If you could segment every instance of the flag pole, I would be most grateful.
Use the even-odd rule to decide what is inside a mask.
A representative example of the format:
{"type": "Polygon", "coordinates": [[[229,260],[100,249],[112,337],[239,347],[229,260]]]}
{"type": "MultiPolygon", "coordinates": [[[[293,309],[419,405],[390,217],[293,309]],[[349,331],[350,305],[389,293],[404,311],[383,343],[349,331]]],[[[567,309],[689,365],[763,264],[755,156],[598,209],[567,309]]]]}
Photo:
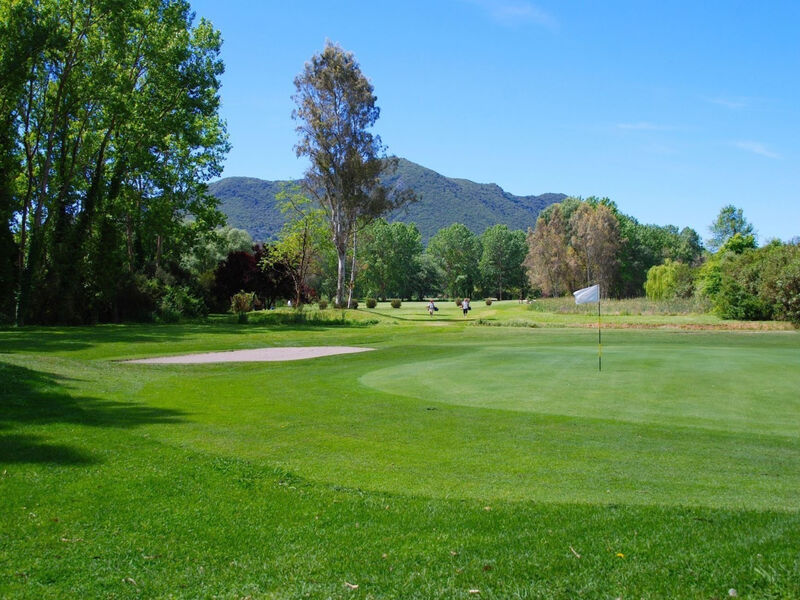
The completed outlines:
{"type": "Polygon", "coordinates": [[[596,301],[598,304],[598,354],[598,371],[602,371],[602,350],[601,327],[601,304],[600,285],[596,284],[576,291],[573,294],[576,304],[590,304],[596,301]]]}
{"type": "Polygon", "coordinates": [[[602,370],[602,353],[601,330],[601,320],[600,301],[600,297],[598,294],[598,371],[601,372],[602,370]]]}

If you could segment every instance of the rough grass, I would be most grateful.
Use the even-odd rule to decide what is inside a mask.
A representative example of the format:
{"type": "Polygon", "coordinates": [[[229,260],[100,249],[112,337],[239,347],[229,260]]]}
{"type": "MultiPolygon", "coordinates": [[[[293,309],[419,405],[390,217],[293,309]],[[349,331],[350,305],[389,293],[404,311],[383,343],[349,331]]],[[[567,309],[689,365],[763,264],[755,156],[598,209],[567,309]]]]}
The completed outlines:
{"type": "Polygon", "coordinates": [[[445,306],[431,319],[423,305],[402,308],[347,311],[346,319],[380,322],[366,327],[212,324],[21,329],[0,333],[0,598],[724,598],[732,587],[745,598],[800,598],[800,561],[797,554],[800,476],[800,339],[797,332],[613,331],[604,334],[604,371],[596,372],[596,335],[582,328],[468,327],[477,320],[536,319],[524,304],[504,303],[476,307],[468,318],[445,306]],[[267,346],[327,344],[371,346],[375,352],[285,363],[198,365],[132,365],[115,362],[123,358],[267,346]]]}
{"type": "MultiPolygon", "coordinates": [[[[710,310],[710,302],[706,299],[697,297],[687,298],[675,298],[667,300],[652,300],[642,297],[626,299],[606,299],[601,302],[601,306],[603,314],[624,316],[639,315],[659,315],[666,316],[707,314],[710,310]]],[[[596,304],[588,304],[576,305],[572,296],[557,298],[540,298],[533,301],[528,305],[531,311],[576,314],[591,314],[596,313],[596,304]]]]}

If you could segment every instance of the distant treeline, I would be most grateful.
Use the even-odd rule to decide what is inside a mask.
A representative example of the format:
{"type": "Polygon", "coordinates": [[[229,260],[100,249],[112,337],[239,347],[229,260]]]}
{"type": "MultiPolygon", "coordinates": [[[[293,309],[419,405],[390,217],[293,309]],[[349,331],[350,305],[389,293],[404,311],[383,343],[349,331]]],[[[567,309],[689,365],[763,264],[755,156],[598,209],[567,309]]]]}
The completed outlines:
{"type": "MultiPolygon", "coordinates": [[[[712,225],[714,253],[706,249],[694,229],[640,224],[635,218],[622,214],[609,199],[569,199],[544,209],[534,228],[526,232],[495,224],[478,236],[459,223],[439,230],[425,248],[415,224],[389,223],[381,218],[360,231],[361,247],[356,261],[355,298],[420,299],[431,297],[480,297],[507,298],[568,295],[576,289],[599,281],[605,297],[624,298],[646,295],[655,300],[697,297],[723,318],[750,319],[787,319],[797,322],[800,315],[800,247],[795,243],[772,242],[757,249],[752,229],[739,215],[739,222],[712,225]]],[[[313,253],[315,264],[304,281],[302,301],[332,297],[335,290],[335,255],[326,247],[324,227],[320,224],[313,253]]],[[[731,213],[728,206],[720,214],[731,213]]],[[[236,288],[234,280],[227,289],[236,288]]]]}

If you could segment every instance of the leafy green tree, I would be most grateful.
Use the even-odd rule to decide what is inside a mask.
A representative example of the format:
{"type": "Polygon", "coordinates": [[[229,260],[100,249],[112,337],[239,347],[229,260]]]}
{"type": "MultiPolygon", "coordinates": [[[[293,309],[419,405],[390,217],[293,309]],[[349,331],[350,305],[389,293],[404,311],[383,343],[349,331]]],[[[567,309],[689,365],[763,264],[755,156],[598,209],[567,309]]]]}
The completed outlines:
{"type": "Polygon", "coordinates": [[[427,252],[423,252],[418,261],[418,267],[417,274],[412,283],[414,292],[419,300],[423,300],[427,297],[438,297],[444,293],[444,289],[442,283],[444,280],[444,274],[434,258],[427,252]]]}
{"type": "Polygon", "coordinates": [[[653,266],[648,271],[645,286],[646,296],[652,300],[662,300],[677,297],[687,298],[693,294],[693,276],[691,267],[682,263],[666,259],[662,265],[653,266]]]}
{"type": "Polygon", "coordinates": [[[421,267],[420,260],[423,250],[420,233],[416,225],[397,222],[390,224],[383,219],[376,219],[364,233],[363,254],[365,266],[363,279],[367,292],[382,299],[389,297],[410,298],[414,291],[415,283],[418,278],[421,267]]]}
{"type": "MultiPolygon", "coordinates": [[[[293,98],[297,106],[291,116],[300,122],[297,128],[300,139],[296,147],[297,156],[308,156],[311,164],[305,174],[304,187],[325,211],[329,224],[332,242],[337,254],[337,280],[335,304],[343,306],[348,247],[353,246],[352,260],[355,265],[358,227],[414,199],[413,193],[408,190],[389,189],[380,183],[380,176],[396,169],[397,159],[383,159],[383,148],[380,138],[368,132],[380,115],[372,85],[362,73],[354,55],[329,42],[320,54],[314,55],[294,81],[296,92],[293,98]]],[[[350,294],[355,272],[352,268],[350,294]]]]}
{"type": "Polygon", "coordinates": [[[444,287],[451,297],[471,297],[480,278],[479,263],[482,251],[480,239],[462,224],[456,223],[442,229],[433,236],[429,242],[427,252],[434,260],[443,273],[444,287]]]}
{"type": "Polygon", "coordinates": [[[98,2],[91,0],[22,0],[32,21],[48,32],[43,44],[27,46],[24,93],[11,108],[19,167],[13,199],[15,232],[19,250],[16,315],[18,321],[74,321],[117,318],[140,274],[153,276],[175,265],[193,236],[186,217],[192,215],[197,226],[213,227],[222,221],[215,202],[205,191],[205,181],[219,173],[227,144],[224,127],[219,117],[220,36],[206,20],[193,25],[193,15],[186,0],[131,0],[127,2],[98,2]]]}
{"type": "Polygon", "coordinates": [[[697,281],[698,291],[703,295],[714,300],[720,292],[723,284],[723,262],[732,260],[734,256],[756,248],[755,238],[751,235],[744,235],[737,233],[727,240],[715,254],[709,257],[699,270],[697,281]]]}
{"type": "Polygon", "coordinates": [[[752,235],[755,240],[755,232],[753,226],[744,218],[742,209],[739,209],[732,205],[727,205],[723,207],[715,220],[709,228],[711,236],[707,243],[712,252],[716,252],[732,237],[737,234],[744,236],[752,235]]]}
{"type": "Polygon", "coordinates": [[[798,255],[784,270],[776,281],[776,293],[775,298],[779,308],[780,314],[786,319],[792,322],[796,327],[800,327],[800,252],[798,255]]]}
{"type": "Polygon", "coordinates": [[[180,265],[195,277],[200,277],[205,273],[212,272],[218,265],[223,260],[232,252],[239,251],[251,252],[254,242],[248,231],[227,226],[212,230],[200,227],[196,230],[191,245],[181,257],[180,265]]]}
{"type": "Polygon", "coordinates": [[[698,233],[693,229],[685,226],[678,234],[677,243],[674,250],[668,258],[677,261],[683,262],[684,264],[696,266],[701,262],[703,254],[703,249],[702,242],[698,233]]]}
{"type": "Polygon", "coordinates": [[[503,300],[503,290],[512,287],[518,288],[523,286],[525,277],[523,264],[527,250],[524,231],[518,230],[511,230],[505,225],[500,224],[486,229],[481,238],[482,254],[479,263],[479,268],[484,288],[497,294],[498,299],[503,300]]]}
{"type": "Polygon", "coordinates": [[[719,286],[712,298],[714,311],[724,318],[761,320],[762,319],[792,319],[793,300],[790,291],[793,287],[794,274],[800,267],[800,246],[775,242],[760,248],[754,248],[754,242],[737,252],[728,248],[742,249],[741,240],[752,242],[752,236],[736,234],[723,247],[717,255],[718,260],[719,286]]]}
{"type": "Polygon", "coordinates": [[[681,230],[672,225],[661,226],[650,224],[641,224],[634,218],[619,211],[615,203],[606,198],[599,199],[591,198],[586,202],[605,205],[615,214],[619,225],[620,241],[616,256],[618,269],[610,285],[611,296],[630,297],[640,295],[650,268],[661,264],[667,259],[693,266],[699,266],[703,256],[703,250],[699,235],[693,229],[686,227],[681,230]]]}
{"type": "Polygon", "coordinates": [[[19,238],[20,202],[19,184],[22,177],[22,159],[19,135],[23,122],[17,110],[24,98],[25,86],[31,67],[33,57],[41,53],[50,42],[50,28],[43,19],[38,19],[34,3],[29,0],[0,3],[0,88],[0,323],[13,321],[14,316],[19,270],[18,266],[21,259],[19,238]]]}
{"type": "Polygon", "coordinates": [[[276,242],[267,247],[261,267],[266,270],[272,269],[277,265],[282,265],[288,273],[294,286],[294,307],[300,307],[303,301],[304,291],[308,286],[310,278],[321,271],[321,253],[327,244],[327,230],[324,213],[297,189],[282,190],[276,198],[281,211],[287,218],[276,242]]]}

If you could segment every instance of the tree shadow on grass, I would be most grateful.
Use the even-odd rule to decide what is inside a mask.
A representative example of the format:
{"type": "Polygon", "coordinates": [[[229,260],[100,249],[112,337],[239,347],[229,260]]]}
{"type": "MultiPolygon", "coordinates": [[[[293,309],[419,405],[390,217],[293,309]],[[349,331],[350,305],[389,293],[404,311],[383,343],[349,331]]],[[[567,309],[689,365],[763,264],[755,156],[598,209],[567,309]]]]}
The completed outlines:
{"type": "Polygon", "coordinates": [[[67,379],[15,365],[0,362],[0,454],[0,462],[28,462],[58,464],[85,464],[97,461],[92,456],[77,448],[55,442],[51,443],[44,437],[13,431],[19,427],[53,424],[72,424],[82,426],[128,429],[151,424],[174,424],[184,422],[186,413],[177,410],[152,407],[136,403],[105,400],[84,396],[71,395],[64,387],[67,379]]]}
{"type": "Polygon", "coordinates": [[[96,457],[79,449],[62,444],[51,444],[42,436],[14,434],[0,435],[0,464],[23,463],[44,463],[54,465],[89,465],[99,462],[96,457]]]}
{"type": "Polygon", "coordinates": [[[79,326],[0,328],[0,353],[14,353],[78,351],[103,344],[118,343],[132,344],[141,342],[154,343],[167,343],[201,335],[222,334],[233,334],[241,331],[241,325],[209,322],[205,323],[171,324],[108,324],[92,326],[79,326]]]}

